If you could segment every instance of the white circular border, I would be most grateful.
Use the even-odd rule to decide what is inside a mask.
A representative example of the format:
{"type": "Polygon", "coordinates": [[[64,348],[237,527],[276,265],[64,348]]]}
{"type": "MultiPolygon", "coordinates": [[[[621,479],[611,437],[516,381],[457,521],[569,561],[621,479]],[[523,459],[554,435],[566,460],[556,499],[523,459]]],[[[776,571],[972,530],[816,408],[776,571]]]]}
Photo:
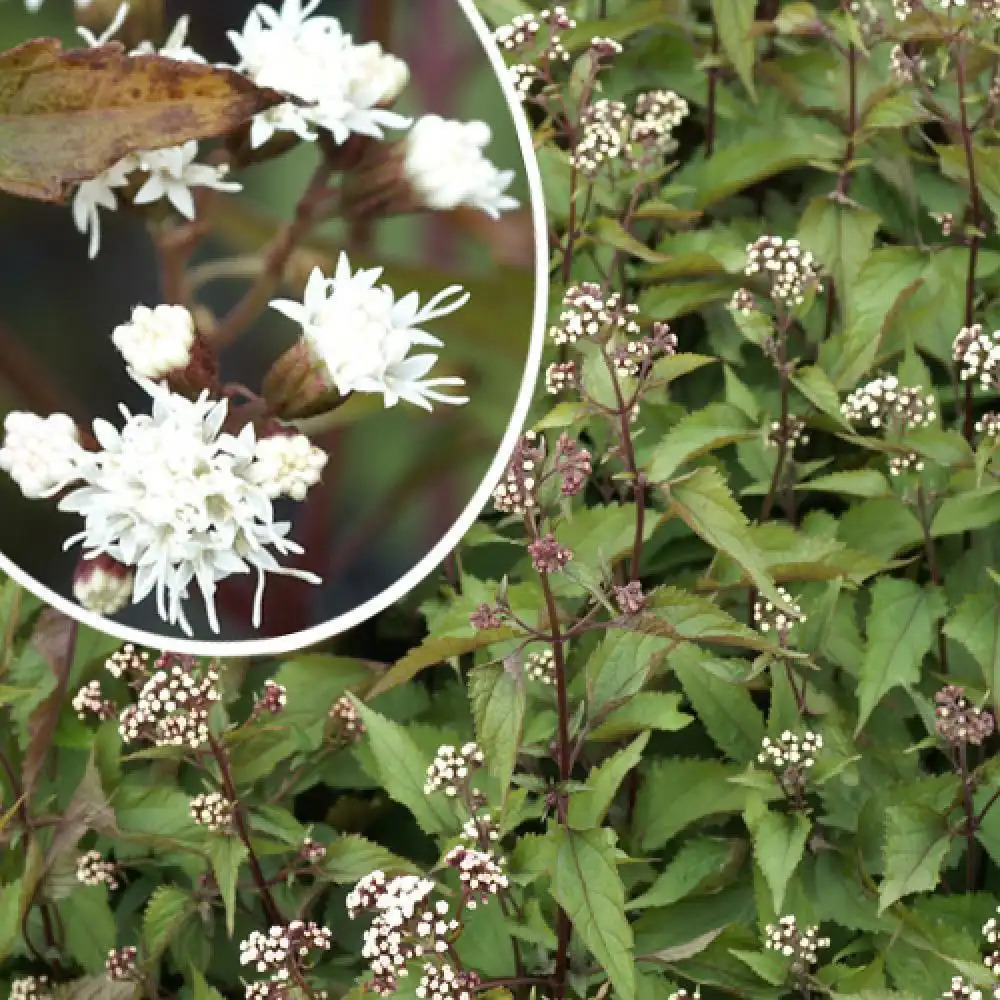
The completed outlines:
{"type": "Polygon", "coordinates": [[[0,553],[0,570],[51,606],[91,628],[148,648],[200,656],[252,657],[278,655],[302,650],[357,626],[398,601],[433,572],[456,547],[484,509],[503,472],[527,418],[541,366],[549,288],[549,248],[542,182],[528,122],[488,25],[471,0],[456,0],[475,32],[493,68],[513,118],[528,181],[535,238],[535,300],[528,357],[512,417],[495,458],[485,478],[458,519],[433,548],[393,585],[354,609],[324,623],[286,636],[270,639],[208,642],[177,639],[164,646],[164,637],[118,624],[88,611],[42,585],[0,553]]]}

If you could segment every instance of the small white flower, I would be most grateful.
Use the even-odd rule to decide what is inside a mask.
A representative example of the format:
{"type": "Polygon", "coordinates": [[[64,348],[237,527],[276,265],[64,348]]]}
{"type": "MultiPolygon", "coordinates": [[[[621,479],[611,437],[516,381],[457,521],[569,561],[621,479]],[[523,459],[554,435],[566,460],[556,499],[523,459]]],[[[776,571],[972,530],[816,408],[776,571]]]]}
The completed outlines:
{"type": "Polygon", "coordinates": [[[429,115],[418,120],[405,140],[404,172],[415,192],[429,208],[440,210],[451,210],[463,205],[478,209],[495,219],[503,212],[517,208],[520,202],[505,193],[515,176],[514,170],[500,170],[485,157],[483,152],[493,138],[489,126],[481,121],[462,122],[447,120],[435,115],[429,115]]]}
{"type": "Polygon", "coordinates": [[[149,378],[159,378],[173,371],[186,368],[190,361],[195,335],[194,319],[184,306],[163,304],[152,309],[141,305],[134,308],[130,322],[116,327],[112,334],[112,341],[128,365],[140,375],[149,378]]]}
{"type": "Polygon", "coordinates": [[[271,306],[303,327],[304,341],[324,381],[343,395],[355,392],[382,394],[387,408],[395,405],[401,399],[430,410],[430,400],[457,405],[467,402],[467,398],[439,393],[438,388],[464,385],[463,379],[455,377],[424,379],[437,359],[437,354],[408,355],[414,346],[442,347],[442,341],[420,329],[423,324],[456,311],[468,303],[469,295],[459,286],[449,286],[421,307],[415,291],[397,300],[389,285],[375,285],[382,273],[381,267],[353,272],[346,254],[341,255],[334,277],[328,279],[315,267],[306,285],[303,302],[280,299],[271,301],[271,306]]]}
{"type": "MultiPolygon", "coordinates": [[[[119,6],[113,18],[102,33],[98,37],[87,27],[81,26],[77,28],[77,34],[93,49],[107,44],[121,28],[125,21],[129,12],[129,2],[123,2],[119,6]]],[[[89,6],[91,0],[77,0],[77,8],[83,8],[89,6]]]]}
{"type": "Polygon", "coordinates": [[[251,479],[266,489],[271,498],[286,495],[297,501],[303,501],[309,489],[320,481],[328,456],[323,450],[313,445],[304,434],[278,434],[258,440],[254,465],[250,469],[251,479]]]}
{"type": "Polygon", "coordinates": [[[189,26],[189,19],[188,15],[183,15],[178,20],[162,46],[158,48],[148,41],[141,42],[130,54],[134,56],[141,55],[154,54],[178,61],[205,64],[206,60],[195,50],[186,44],[187,34],[189,26]]]}
{"type": "Polygon", "coordinates": [[[72,214],[75,227],[82,234],[90,234],[88,253],[89,259],[94,259],[99,251],[100,237],[100,222],[98,209],[103,208],[113,211],[119,206],[115,189],[127,185],[129,175],[138,165],[137,158],[130,154],[90,180],[82,182],[75,192],[72,203],[72,214]]]}
{"type": "Polygon", "coordinates": [[[149,177],[136,194],[133,200],[136,205],[147,204],[166,198],[182,216],[190,220],[195,218],[195,204],[190,190],[194,187],[205,187],[224,192],[239,192],[242,186],[237,182],[223,180],[228,168],[193,163],[198,151],[198,144],[194,139],[180,146],[138,153],[139,168],[149,173],[149,177]]]}
{"type": "Polygon", "coordinates": [[[4,423],[5,437],[0,453],[0,468],[12,478],[27,499],[38,499],[52,496],[78,477],[79,461],[83,454],[78,429],[72,419],[64,414],[54,414],[45,418],[27,412],[13,411],[7,415],[4,423]]]}

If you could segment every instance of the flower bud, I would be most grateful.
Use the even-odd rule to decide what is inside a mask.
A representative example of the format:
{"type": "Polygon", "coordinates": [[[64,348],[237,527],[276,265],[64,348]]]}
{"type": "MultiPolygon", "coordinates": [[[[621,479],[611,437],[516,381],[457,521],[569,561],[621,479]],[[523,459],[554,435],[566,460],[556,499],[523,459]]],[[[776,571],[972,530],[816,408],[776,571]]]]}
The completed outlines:
{"type": "Polygon", "coordinates": [[[132,570],[108,555],[100,555],[93,558],[81,558],[75,571],[73,583],[73,596],[84,608],[104,616],[112,615],[123,609],[132,598],[134,577],[132,570]]]}
{"type": "Polygon", "coordinates": [[[333,409],[345,400],[323,376],[322,369],[304,340],[299,340],[295,345],[278,358],[267,373],[263,381],[262,393],[272,412],[282,419],[290,420],[313,416],[333,409]]]}

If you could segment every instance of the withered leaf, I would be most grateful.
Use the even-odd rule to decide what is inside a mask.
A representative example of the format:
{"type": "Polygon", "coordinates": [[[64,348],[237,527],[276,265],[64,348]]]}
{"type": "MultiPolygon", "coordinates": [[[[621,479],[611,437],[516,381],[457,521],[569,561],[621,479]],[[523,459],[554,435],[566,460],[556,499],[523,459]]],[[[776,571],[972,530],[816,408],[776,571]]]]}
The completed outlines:
{"type": "Polygon", "coordinates": [[[74,184],[94,177],[131,152],[164,148],[225,134],[258,112],[287,100],[281,93],[259,87],[233,71],[150,55],[129,57],[119,43],[64,52],[59,39],[39,38],[0,54],[0,190],[44,201],[63,201],[74,184]]]}

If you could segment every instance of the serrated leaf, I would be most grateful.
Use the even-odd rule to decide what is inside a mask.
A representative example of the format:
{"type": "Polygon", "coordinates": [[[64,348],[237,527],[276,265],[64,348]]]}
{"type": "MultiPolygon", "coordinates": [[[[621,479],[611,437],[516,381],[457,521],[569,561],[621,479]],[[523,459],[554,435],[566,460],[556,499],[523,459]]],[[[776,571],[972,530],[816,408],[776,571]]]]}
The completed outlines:
{"type": "Polygon", "coordinates": [[[840,408],[840,398],[835,386],[825,371],[817,366],[805,366],[792,373],[791,382],[800,393],[822,413],[829,417],[839,426],[848,429],[850,426],[844,418],[840,408]]]}
{"type": "Polygon", "coordinates": [[[712,9],[722,47],[750,97],[755,98],[753,74],[755,58],[755,39],[751,30],[755,16],[755,0],[712,0],[712,9]]]}
{"type": "Polygon", "coordinates": [[[935,623],[945,613],[945,602],[939,591],[923,588],[908,580],[881,577],[872,587],[872,604],[867,621],[867,644],[858,686],[859,716],[855,732],[860,732],[872,711],[884,695],[894,687],[909,687],[919,681],[921,661],[935,641],[935,623]]]}
{"type": "Polygon", "coordinates": [[[115,946],[117,930],[115,915],[109,903],[107,891],[104,886],[78,888],[56,904],[65,930],[65,946],[83,971],[96,975],[103,971],[109,950],[115,946]]]}
{"type": "Polygon", "coordinates": [[[916,892],[933,890],[938,884],[940,866],[949,849],[951,838],[944,820],[936,811],[921,805],[890,806],[885,813],[886,833],[884,848],[885,875],[879,887],[879,910],[880,914],[899,899],[916,892]]]}
{"type": "Polygon", "coordinates": [[[617,870],[615,854],[603,830],[578,831],[559,827],[554,834],[555,854],[551,877],[551,895],[567,914],[581,939],[607,973],[620,1000],[633,1000],[635,993],[635,979],[632,930],[624,914],[625,897],[624,888],[617,870]]]}
{"type": "Polygon", "coordinates": [[[624,704],[610,712],[601,723],[589,735],[589,740],[594,741],[614,740],[631,735],[645,729],[674,732],[684,728],[693,721],[693,717],[679,710],[680,695],[674,692],[641,691],[624,704]]]}
{"type": "Polygon", "coordinates": [[[760,811],[748,810],[746,820],[752,836],[754,856],[771,892],[775,913],[781,913],[788,884],[802,858],[806,842],[811,829],[811,821],[799,812],[788,814],[764,809],[760,811]]]}
{"type": "Polygon", "coordinates": [[[413,863],[394,854],[388,849],[357,834],[345,834],[338,837],[327,845],[327,852],[322,864],[322,871],[327,878],[335,882],[345,884],[355,883],[368,873],[379,869],[389,873],[415,873],[417,870],[413,863]]]}
{"type": "Polygon", "coordinates": [[[231,939],[234,933],[236,904],[236,889],[240,868],[248,855],[246,846],[234,837],[214,837],[209,843],[208,852],[211,858],[215,878],[223,901],[226,919],[227,934],[231,939]]]}
{"type": "Polygon", "coordinates": [[[601,824],[621,784],[629,772],[639,764],[650,733],[644,732],[626,747],[610,756],[588,774],[584,789],[571,793],[568,812],[568,824],[575,829],[586,830],[601,824]]]}
{"type": "Polygon", "coordinates": [[[1000,489],[991,487],[985,489],[972,491],[947,498],[941,503],[933,519],[930,529],[931,535],[935,538],[953,534],[962,534],[968,531],[976,531],[993,525],[1000,521],[1000,489]]]}
{"type": "Polygon", "coordinates": [[[1000,695],[1000,604],[993,595],[974,593],[966,596],[944,628],[945,635],[959,643],[967,649],[982,669],[984,681],[996,700],[1000,695]]]}
{"type": "Polygon", "coordinates": [[[883,474],[876,469],[860,469],[828,474],[803,483],[797,484],[796,489],[806,491],[820,491],[833,493],[839,495],[869,498],[891,496],[891,487],[883,474]]]}
{"type": "Polygon", "coordinates": [[[630,911],[640,909],[669,906],[709,885],[716,883],[728,870],[736,868],[746,854],[745,842],[741,841],[701,838],[685,843],[654,882],[647,890],[627,904],[626,909],[630,911]]]}
{"type": "Polygon", "coordinates": [[[506,662],[502,665],[478,667],[470,672],[468,678],[468,691],[478,742],[484,754],[489,771],[499,780],[502,796],[506,796],[516,761],[521,739],[526,703],[526,696],[523,670],[519,665],[506,662]]]}
{"type": "Polygon", "coordinates": [[[366,728],[366,737],[373,753],[380,782],[390,797],[408,808],[421,828],[428,834],[439,833],[455,825],[455,819],[442,795],[425,795],[424,790],[429,762],[403,727],[379,714],[357,700],[353,700],[366,728]]]}
{"type": "Polygon", "coordinates": [[[688,415],[672,428],[653,452],[651,465],[648,472],[649,481],[654,483],[667,481],[687,461],[735,442],[756,437],[756,429],[751,427],[747,417],[739,409],[727,403],[711,403],[702,409],[688,415]]]}
{"type": "Polygon", "coordinates": [[[22,196],[51,201],[62,200],[74,184],[94,177],[129,153],[181,145],[187,141],[224,135],[258,112],[282,102],[282,94],[257,87],[248,78],[233,71],[152,55],[130,57],[118,43],[64,53],[58,39],[38,38],[0,55],[0,189],[22,196]]]}
{"type": "Polygon", "coordinates": [[[653,659],[666,651],[670,644],[670,639],[633,633],[612,633],[603,639],[587,661],[586,672],[588,695],[592,714],[597,714],[626,700],[640,691],[650,674],[653,659]]]}
{"type": "Polygon", "coordinates": [[[827,196],[819,196],[810,201],[801,218],[797,235],[804,247],[813,252],[824,268],[832,274],[838,296],[847,298],[860,269],[871,252],[874,238],[882,219],[875,213],[858,205],[843,202],[827,196]]]}
{"type": "Polygon", "coordinates": [[[144,957],[154,962],[163,954],[177,930],[196,910],[197,903],[189,893],[169,885],[161,885],[155,889],[144,912],[142,932],[144,948],[144,957]]]}

